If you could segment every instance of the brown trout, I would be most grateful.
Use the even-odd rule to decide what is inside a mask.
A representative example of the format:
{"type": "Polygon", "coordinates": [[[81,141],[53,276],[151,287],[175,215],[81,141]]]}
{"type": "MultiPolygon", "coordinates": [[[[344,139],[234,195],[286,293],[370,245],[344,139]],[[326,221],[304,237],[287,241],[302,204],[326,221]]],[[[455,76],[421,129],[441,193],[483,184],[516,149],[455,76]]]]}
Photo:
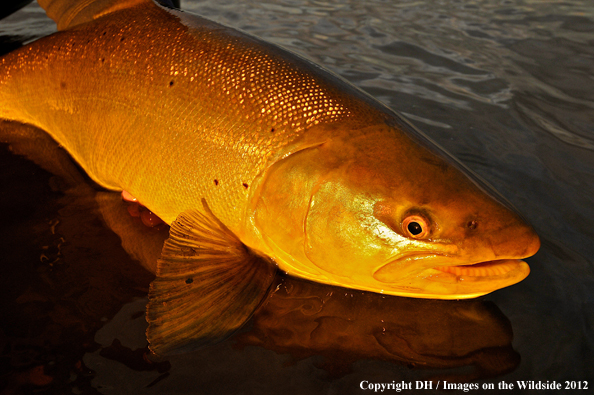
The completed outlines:
{"type": "Polygon", "coordinates": [[[529,266],[520,259],[536,254],[541,242],[532,228],[465,168],[397,114],[333,74],[281,48],[220,24],[145,0],[39,0],[60,31],[12,52],[0,60],[0,118],[31,125],[47,132],[66,149],[96,183],[110,190],[126,190],[171,226],[151,288],[147,317],[152,350],[164,353],[181,345],[180,337],[205,335],[208,318],[216,317],[224,328],[237,328],[258,305],[272,279],[267,263],[271,262],[289,274],[319,282],[392,295],[442,299],[473,298],[520,281],[529,274],[529,266]]]}

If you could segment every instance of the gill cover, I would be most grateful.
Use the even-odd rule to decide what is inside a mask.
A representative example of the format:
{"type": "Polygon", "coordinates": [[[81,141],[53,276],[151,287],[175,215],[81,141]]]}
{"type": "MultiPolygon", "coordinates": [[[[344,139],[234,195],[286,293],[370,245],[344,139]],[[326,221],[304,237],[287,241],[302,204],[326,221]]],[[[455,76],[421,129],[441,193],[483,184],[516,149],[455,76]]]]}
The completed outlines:
{"type": "Polygon", "coordinates": [[[316,144],[312,144],[287,156],[273,165],[268,171],[257,194],[257,198],[253,211],[254,224],[264,245],[256,247],[275,257],[279,267],[289,273],[317,281],[356,288],[379,290],[377,286],[371,286],[369,282],[377,283],[371,275],[393,252],[397,241],[386,226],[374,216],[374,202],[379,199],[379,193],[365,188],[374,175],[357,165],[356,147],[343,136],[334,136],[316,144]],[[356,180],[367,180],[358,186],[356,180]]]}

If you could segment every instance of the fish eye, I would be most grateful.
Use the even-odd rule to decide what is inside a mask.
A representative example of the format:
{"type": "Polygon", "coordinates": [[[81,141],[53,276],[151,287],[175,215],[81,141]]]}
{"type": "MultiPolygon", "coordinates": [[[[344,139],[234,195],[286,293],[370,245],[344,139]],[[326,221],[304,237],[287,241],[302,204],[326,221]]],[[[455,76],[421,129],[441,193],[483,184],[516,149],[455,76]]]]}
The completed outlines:
{"type": "Polygon", "coordinates": [[[429,234],[429,225],[426,220],[422,217],[418,215],[410,215],[403,219],[402,226],[403,231],[406,236],[418,239],[425,237],[429,234]]]}
{"type": "Polygon", "coordinates": [[[423,230],[421,225],[417,222],[409,222],[408,226],[407,227],[408,231],[413,235],[417,235],[421,233],[422,233],[423,230]]]}

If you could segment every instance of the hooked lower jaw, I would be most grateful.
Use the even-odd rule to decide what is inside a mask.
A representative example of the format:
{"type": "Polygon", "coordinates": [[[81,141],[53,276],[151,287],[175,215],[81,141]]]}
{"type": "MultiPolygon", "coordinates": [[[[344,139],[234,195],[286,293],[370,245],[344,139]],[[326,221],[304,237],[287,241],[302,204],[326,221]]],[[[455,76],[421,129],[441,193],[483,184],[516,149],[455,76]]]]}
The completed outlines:
{"type": "Polygon", "coordinates": [[[508,286],[518,283],[528,276],[530,268],[524,261],[517,259],[503,259],[463,265],[439,266],[428,268],[412,276],[397,282],[382,281],[390,288],[386,293],[402,296],[437,299],[465,299],[478,297],[508,286]]]}

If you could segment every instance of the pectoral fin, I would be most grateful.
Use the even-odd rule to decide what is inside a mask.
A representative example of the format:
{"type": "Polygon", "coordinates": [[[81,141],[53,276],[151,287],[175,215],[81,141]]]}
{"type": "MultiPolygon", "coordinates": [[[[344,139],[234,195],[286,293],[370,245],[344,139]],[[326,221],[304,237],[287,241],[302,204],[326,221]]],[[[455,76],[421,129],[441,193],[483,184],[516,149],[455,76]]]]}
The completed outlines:
{"type": "Polygon", "coordinates": [[[225,338],[244,324],[264,299],[273,280],[276,268],[269,260],[257,255],[242,243],[233,233],[212,214],[203,199],[206,215],[196,210],[182,213],[171,226],[169,239],[165,243],[157,268],[156,278],[151,285],[147,310],[149,348],[156,354],[161,355],[190,351],[225,338]]]}

